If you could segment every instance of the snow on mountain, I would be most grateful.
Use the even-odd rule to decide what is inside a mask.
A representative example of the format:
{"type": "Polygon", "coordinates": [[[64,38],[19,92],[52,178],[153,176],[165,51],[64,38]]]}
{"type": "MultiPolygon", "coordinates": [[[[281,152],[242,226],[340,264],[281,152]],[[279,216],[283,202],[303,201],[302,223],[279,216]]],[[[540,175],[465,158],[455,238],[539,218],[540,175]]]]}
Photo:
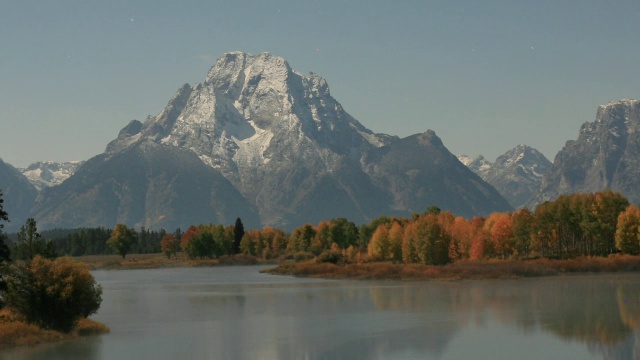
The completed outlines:
{"type": "Polygon", "coordinates": [[[492,167],[492,163],[484,158],[482,155],[478,155],[476,158],[472,158],[466,155],[459,155],[457,159],[474,172],[483,178],[486,174],[492,167]]]}
{"type": "Polygon", "coordinates": [[[459,160],[486,181],[497,189],[506,200],[515,208],[519,208],[525,206],[536,193],[541,183],[543,178],[549,171],[552,165],[550,161],[541,153],[537,150],[531,147],[524,145],[519,145],[498,157],[494,163],[489,162],[481,155],[473,159],[465,155],[458,156],[459,160]]]}
{"type": "Polygon", "coordinates": [[[29,165],[28,167],[19,169],[22,174],[26,176],[29,181],[39,190],[49,187],[58,185],[74,174],[78,167],[85,163],[82,161],[74,161],[61,163],[50,161],[40,161],[29,165]]]}
{"type": "MultiPolygon", "coordinates": [[[[206,189],[209,202],[200,208],[220,208],[221,193],[229,193],[228,184],[238,191],[249,205],[235,199],[238,206],[218,214],[220,219],[232,218],[244,206],[250,215],[256,208],[261,224],[291,229],[301,224],[342,217],[361,224],[381,215],[394,214],[408,216],[433,204],[463,216],[510,210],[509,205],[495,190],[458,162],[432,131],[403,138],[372,132],[347,113],[339,102],[331,96],[327,82],[315,73],[304,75],[292,69],[283,58],[266,53],[255,55],[233,51],[223,55],[208,72],[203,82],[183,85],[162,111],[142,122],[133,120],[119,132],[117,138],[108,144],[104,153],[92,160],[92,171],[86,165],[61,186],[47,189],[46,197],[61,199],[73,198],[78,204],[41,200],[35,209],[53,224],[57,219],[80,216],[73,212],[76,208],[94,209],[96,200],[114,205],[112,209],[101,209],[101,215],[88,222],[78,217],[77,222],[94,223],[101,219],[111,222],[121,219],[156,226],[161,223],[166,227],[178,221],[177,212],[170,209],[176,204],[166,201],[161,214],[150,203],[153,197],[163,192],[177,202],[185,196],[184,192],[220,172],[223,178],[215,176],[217,185],[206,189]],[[188,182],[162,166],[150,152],[162,152],[165,160],[172,151],[184,158],[190,152],[214,173],[201,171],[205,179],[189,178],[193,185],[175,186],[177,180],[188,182]],[[127,163],[142,168],[134,175],[116,168],[127,163]],[[149,197],[125,196],[134,184],[149,197]],[[139,157],[143,149],[149,161],[141,163],[139,157]],[[106,182],[105,176],[111,173],[119,175],[106,182]],[[78,196],[74,187],[82,188],[83,196],[78,196]]],[[[188,193],[190,199],[197,195],[188,193]]]]}

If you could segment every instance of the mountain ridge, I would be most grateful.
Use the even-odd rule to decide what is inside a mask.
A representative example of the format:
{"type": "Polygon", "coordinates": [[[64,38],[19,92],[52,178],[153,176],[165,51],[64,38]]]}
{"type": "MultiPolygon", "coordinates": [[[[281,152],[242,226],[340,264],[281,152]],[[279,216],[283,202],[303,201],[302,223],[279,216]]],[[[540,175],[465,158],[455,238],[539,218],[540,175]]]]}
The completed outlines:
{"type": "Polygon", "coordinates": [[[594,192],[604,189],[619,191],[627,197],[633,203],[640,203],[640,160],[640,101],[631,99],[620,99],[598,106],[594,122],[586,122],[581,126],[576,140],[568,140],[555,157],[551,171],[543,180],[540,191],[530,203],[533,206],[537,204],[571,192],[594,192]]]}
{"type": "MultiPolygon", "coordinates": [[[[102,202],[110,204],[109,213],[101,211],[105,227],[121,220],[148,227],[159,224],[146,203],[153,203],[154,199],[142,200],[132,194],[130,186],[150,194],[159,194],[148,189],[158,185],[172,196],[179,196],[184,187],[155,184],[168,175],[163,166],[155,161],[140,161],[142,148],[156,149],[162,158],[187,158],[185,151],[193,153],[200,163],[191,158],[188,162],[198,169],[205,165],[222,175],[213,186],[231,193],[237,191],[244,200],[235,199],[257,212],[261,224],[291,229],[306,222],[315,222],[337,217],[346,217],[357,223],[365,223],[378,216],[393,214],[409,216],[412,212],[422,212],[431,204],[464,216],[486,215],[495,210],[509,211],[510,206],[494,189],[457,161],[432,130],[404,138],[374,133],[346,112],[340,103],[332,97],[326,80],[314,73],[304,75],[294,70],[283,58],[266,53],[255,55],[235,52],[225,54],[210,68],[203,82],[182,85],[164,109],[143,121],[130,121],[105,148],[105,152],[84,164],[61,185],[44,189],[33,211],[49,227],[71,215],[74,208],[97,211],[94,204],[102,202]],[[116,163],[132,171],[141,166],[135,179],[118,169],[113,169],[114,177],[104,170],[116,163]],[[91,172],[103,175],[100,179],[91,172]]],[[[198,170],[207,178],[214,175],[198,170]]],[[[222,218],[234,217],[226,212],[222,218]]],[[[98,222],[95,216],[89,223],[98,222]]],[[[163,226],[174,225],[164,221],[163,226]]]]}
{"type": "Polygon", "coordinates": [[[493,163],[487,160],[481,155],[475,158],[471,158],[465,155],[458,156],[459,160],[486,181],[497,189],[500,194],[507,200],[512,207],[517,208],[526,207],[539,190],[544,177],[553,165],[544,155],[534,148],[524,144],[520,144],[499,156],[493,163]]]}

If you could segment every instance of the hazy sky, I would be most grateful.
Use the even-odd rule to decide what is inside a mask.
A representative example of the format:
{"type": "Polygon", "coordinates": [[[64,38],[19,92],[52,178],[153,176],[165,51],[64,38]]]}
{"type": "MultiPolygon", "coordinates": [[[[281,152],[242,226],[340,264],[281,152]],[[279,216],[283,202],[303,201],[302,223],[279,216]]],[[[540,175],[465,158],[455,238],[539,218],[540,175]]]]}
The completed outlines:
{"type": "Polygon", "coordinates": [[[538,148],[552,160],[568,139],[576,139],[580,124],[594,119],[597,106],[619,98],[640,98],[640,1],[581,0],[577,1],[347,1],[271,0],[249,1],[102,1],[4,1],[0,17],[0,157],[18,167],[39,160],[61,161],[87,159],[104,151],[105,146],[132,119],[144,120],[148,114],[158,114],[182,84],[200,82],[218,57],[226,52],[239,50],[255,54],[265,51],[286,58],[292,67],[302,73],[315,72],[327,79],[332,93],[349,113],[372,131],[404,136],[433,129],[453,154],[483,155],[492,160],[520,142],[538,148]]]}

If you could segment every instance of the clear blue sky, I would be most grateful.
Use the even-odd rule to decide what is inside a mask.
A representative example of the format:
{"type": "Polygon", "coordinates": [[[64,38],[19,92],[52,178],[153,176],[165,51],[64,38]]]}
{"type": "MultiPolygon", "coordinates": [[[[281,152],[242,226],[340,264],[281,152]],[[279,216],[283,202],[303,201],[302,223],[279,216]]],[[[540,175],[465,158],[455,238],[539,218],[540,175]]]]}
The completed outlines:
{"type": "Polygon", "coordinates": [[[576,139],[580,124],[594,119],[597,106],[619,98],[640,98],[640,1],[512,1],[311,1],[307,0],[217,1],[97,1],[4,1],[0,17],[0,158],[19,167],[38,160],[61,161],[87,159],[102,152],[105,147],[130,120],[157,114],[183,83],[201,82],[217,57],[228,51],[269,52],[286,58],[293,68],[304,73],[312,70],[327,79],[333,95],[348,112],[373,131],[405,136],[433,128],[453,154],[484,155],[491,160],[520,143],[534,146],[552,159],[568,139],[576,139]]]}

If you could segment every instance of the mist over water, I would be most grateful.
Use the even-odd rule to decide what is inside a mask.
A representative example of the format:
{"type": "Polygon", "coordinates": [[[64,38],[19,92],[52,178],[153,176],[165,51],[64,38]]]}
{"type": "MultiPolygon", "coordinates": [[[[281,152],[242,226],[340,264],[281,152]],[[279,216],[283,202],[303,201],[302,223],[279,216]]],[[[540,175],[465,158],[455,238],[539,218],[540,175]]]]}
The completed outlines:
{"type": "Polygon", "coordinates": [[[93,318],[111,327],[111,334],[84,338],[59,344],[9,350],[0,354],[1,359],[396,359],[461,359],[465,358],[508,359],[520,358],[575,359],[635,359],[640,353],[640,276],[634,274],[567,276],[531,279],[443,282],[343,281],[307,279],[259,274],[260,266],[239,267],[193,268],[109,271],[94,271],[95,278],[104,288],[102,308],[93,318]]]}

